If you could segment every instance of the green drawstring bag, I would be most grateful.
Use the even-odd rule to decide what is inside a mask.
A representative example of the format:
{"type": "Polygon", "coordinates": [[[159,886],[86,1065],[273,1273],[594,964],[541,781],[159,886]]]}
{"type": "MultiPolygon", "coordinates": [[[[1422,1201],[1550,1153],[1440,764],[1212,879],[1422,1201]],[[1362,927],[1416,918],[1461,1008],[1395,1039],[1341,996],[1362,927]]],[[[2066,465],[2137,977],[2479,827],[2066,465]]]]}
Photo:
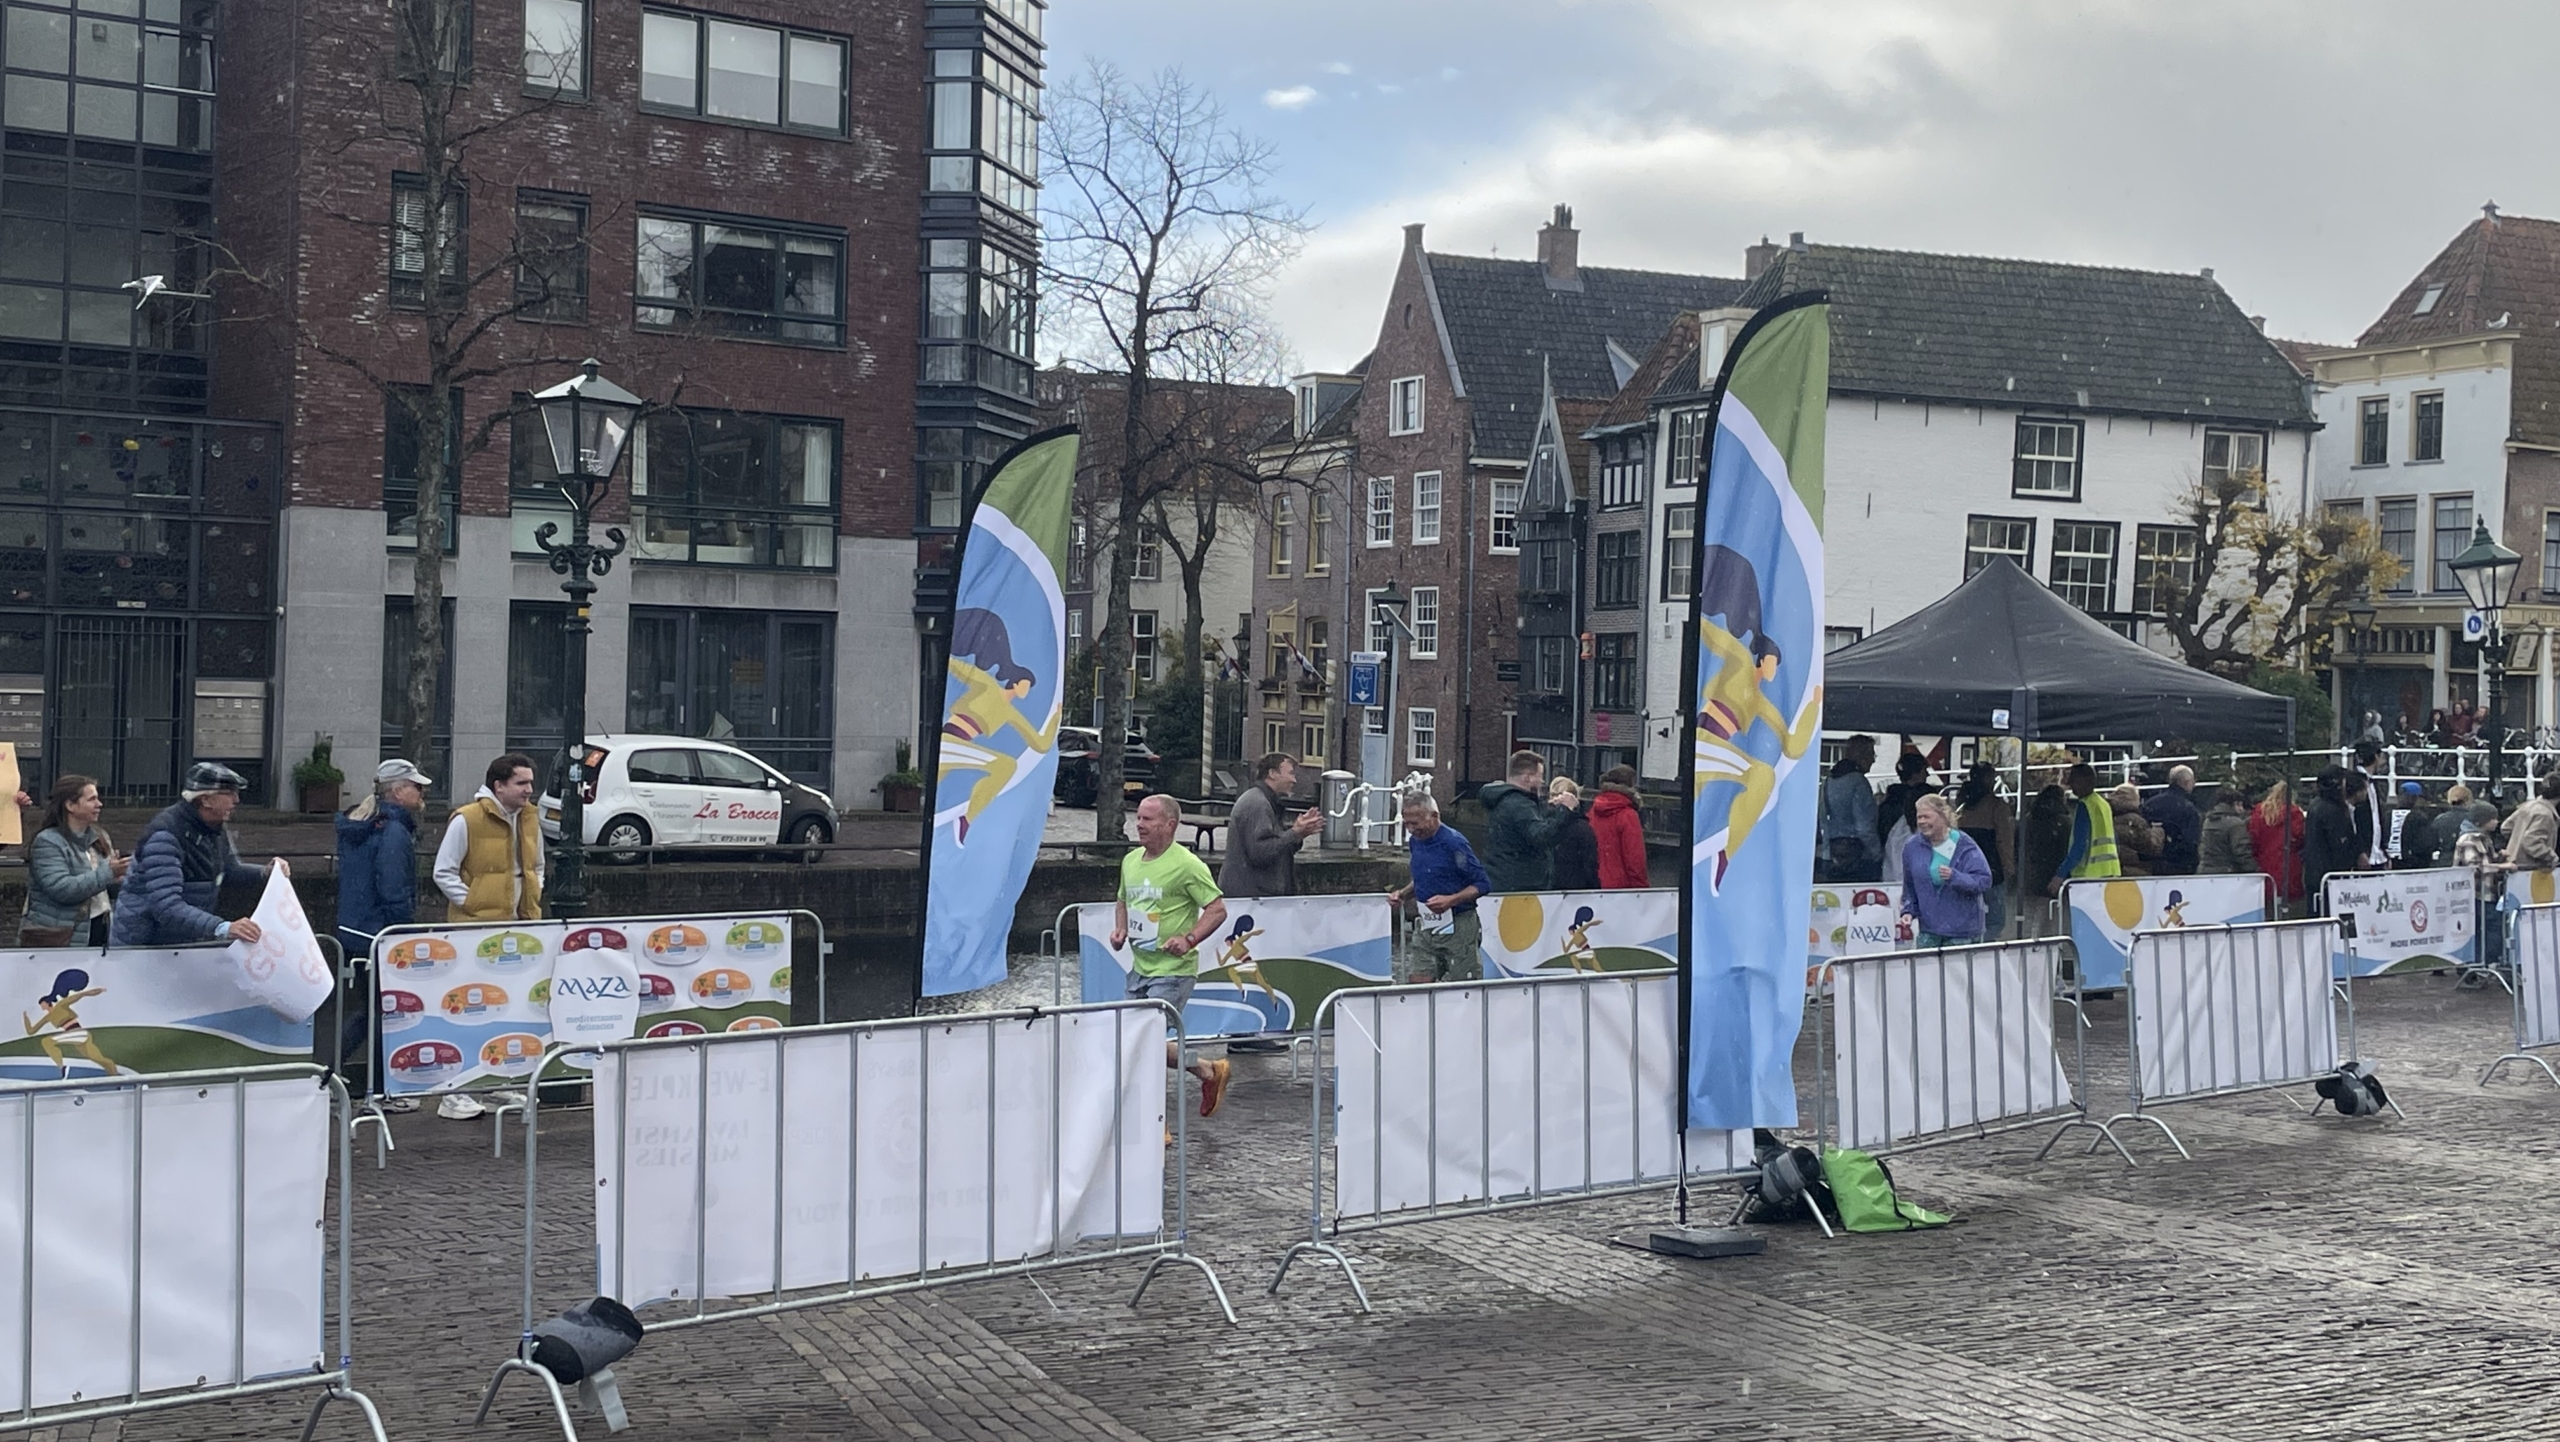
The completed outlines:
{"type": "Polygon", "coordinates": [[[1897,1198],[1889,1173],[1880,1160],[1861,1150],[1832,1148],[1822,1153],[1823,1170],[1842,1228],[1851,1232],[1904,1231],[1945,1225],[1952,1219],[1897,1198]]]}

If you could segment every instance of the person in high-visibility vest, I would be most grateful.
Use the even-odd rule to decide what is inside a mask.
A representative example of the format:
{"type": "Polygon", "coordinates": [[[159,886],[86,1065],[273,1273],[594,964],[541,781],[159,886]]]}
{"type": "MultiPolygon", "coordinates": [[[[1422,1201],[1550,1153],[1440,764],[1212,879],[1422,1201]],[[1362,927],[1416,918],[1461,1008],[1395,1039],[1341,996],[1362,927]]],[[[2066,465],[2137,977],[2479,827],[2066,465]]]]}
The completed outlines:
{"type": "Polygon", "coordinates": [[[2077,763],[2066,773],[2066,783],[2074,798],[2071,843],[2047,891],[2058,896],[2067,880],[2119,877],[2120,873],[2112,809],[2106,798],[2096,793],[2097,778],[2094,769],[2086,763],[2077,763]]]}

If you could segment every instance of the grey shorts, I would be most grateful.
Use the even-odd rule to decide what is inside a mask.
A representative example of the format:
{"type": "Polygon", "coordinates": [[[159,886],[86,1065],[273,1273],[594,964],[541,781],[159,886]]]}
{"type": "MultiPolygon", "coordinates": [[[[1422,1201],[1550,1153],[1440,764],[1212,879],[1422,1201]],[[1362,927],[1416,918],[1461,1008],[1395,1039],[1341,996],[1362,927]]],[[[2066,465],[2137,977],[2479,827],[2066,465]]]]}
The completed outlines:
{"type": "Polygon", "coordinates": [[[1125,995],[1130,999],[1155,999],[1169,1004],[1178,1015],[1184,1010],[1197,983],[1197,974],[1150,976],[1132,970],[1127,977],[1125,995]]]}

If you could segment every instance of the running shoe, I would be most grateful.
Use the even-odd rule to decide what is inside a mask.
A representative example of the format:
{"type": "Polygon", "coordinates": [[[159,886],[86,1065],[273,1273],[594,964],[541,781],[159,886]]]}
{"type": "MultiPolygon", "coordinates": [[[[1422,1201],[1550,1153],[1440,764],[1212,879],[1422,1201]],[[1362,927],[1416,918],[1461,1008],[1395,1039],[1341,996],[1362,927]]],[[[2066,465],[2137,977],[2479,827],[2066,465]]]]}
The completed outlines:
{"type": "Polygon", "coordinates": [[[1226,1058],[1210,1061],[1211,1074],[1201,1081],[1200,1115],[1204,1117],[1213,1116],[1221,1104],[1231,1078],[1231,1064],[1226,1058]]]}

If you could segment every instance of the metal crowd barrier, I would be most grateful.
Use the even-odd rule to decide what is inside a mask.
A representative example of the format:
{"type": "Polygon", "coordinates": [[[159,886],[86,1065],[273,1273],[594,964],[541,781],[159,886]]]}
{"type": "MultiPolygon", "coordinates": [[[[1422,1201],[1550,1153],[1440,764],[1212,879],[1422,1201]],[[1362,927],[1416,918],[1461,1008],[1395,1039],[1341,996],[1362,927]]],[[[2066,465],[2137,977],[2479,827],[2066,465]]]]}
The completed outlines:
{"type": "Polygon", "coordinates": [[[2483,1073],[2480,1082],[2483,1087],[2511,1060],[2536,1065],[2557,1086],[2560,1079],[2549,1060],[2533,1050],[2560,1044],[2560,905],[2528,906],[2514,913],[2507,957],[2516,979],[2511,987],[2514,1049],[2493,1062],[2483,1073]]]}
{"type": "Polygon", "coordinates": [[[353,1384],[350,1106],[344,1084],[317,1065],[293,1064],[0,1085],[0,1155],[17,1154],[15,1225],[21,1229],[15,1346],[0,1354],[16,1365],[16,1405],[0,1418],[2,1434],[311,1388],[319,1389],[302,1434],[308,1440],[330,1401],[352,1402],[376,1442],[386,1436],[375,1404],[353,1384]],[[339,1180],[332,1228],[324,1199],[332,1157],[324,1144],[303,1200],[320,1208],[308,1227],[274,1210],[290,1159],[252,1128],[257,1114],[315,1104],[327,1121],[339,1180]],[[200,1163],[207,1150],[228,1153],[230,1217],[206,1191],[222,1183],[200,1163]],[[86,1246],[116,1224],[119,1199],[129,1200],[128,1231],[110,1246],[86,1246]],[[279,1315],[277,1294],[310,1305],[306,1315],[279,1315]],[[81,1324],[112,1323],[113,1338],[91,1336],[81,1324]],[[307,1335],[309,1351],[286,1339],[307,1335]],[[100,1385],[112,1370],[121,1384],[100,1385]]]}
{"type": "MultiPolygon", "coordinates": [[[[375,935],[368,965],[368,1063],[365,1089],[353,1125],[377,1127],[376,1169],[387,1167],[387,1155],[396,1150],[384,1106],[388,1053],[383,1049],[380,1006],[384,952],[403,939],[471,928],[530,924],[609,927],[629,929],[673,922],[693,922],[705,919],[702,913],[622,917],[540,918],[522,922],[456,922],[388,927],[375,935]]],[[[719,914],[742,917],[783,916],[794,921],[793,965],[797,967],[797,925],[804,919],[816,937],[818,1025],[825,1025],[825,969],[832,952],[822,920],[808,908],[745,908],[719,914]]],[[[423,1105],[456,1092],[488,1093],[516,1088],[479,1084],[462,1084],[400,1094],[423,1105]]],[[[506,1115],[523,1110],[522,1101],[504,1100],[489,1106],[494,1155],[502,1157],[506,1115]]],[[[521,1084],[529,1091],[535,1077],[583,1082],[583,1077],[565,1076],[550,1069],[554,1057],[546,1056],[521,1084]]]]}
{"type": "Polygon", "coordinates": [[[2060,998],[2061,940],[2032,940],[1834,959],[1824,1018],[1828,1044],[1816,1048],[1823,1143],[1880,1153],[1972,1138],[2054,1122],[2093,1129],[2123,1152],[2106,1123],[2091,1120],[2079,1080],[2086,1076],[2084,1031],[2075,1006],[2069,1023],[2082,1065],[2066,1074],[2056,1037],[2056,1007],[2074,1004],[2060,998]]]}
{"type": "MultiPolygon", "coordinates": [[[[2168,1124],[2149,1109],[2160,1105],[2305,1084],[2332,1072],[2342,1063],[2340,1009],[2344,1009],[2344,1058],[2356,1056],[2351,984],[2331,980],[2331,953],[2341,929],[2333,919],[2137,932],[2125,986],[2129,1053],[2128,1110],[2108,1119],[2109,1124],[2140,1121],[2157,1127],[2184,1159],[2192,1156],[2168,1124]]],[[[2045,1145],[2048,1153],[2070,1122],[2045,1145]]]]}
{"type": "MultiPolygon", "coordinates": [[[[1166,1048],[1184,1046],[1178,1014],[1162,1000],[1139,1001],[622,1041],[594,1050],[596,1177],[578,1180],[593,1201],[599,1290],[631,1306],[651,1335],[882,1296],[1135,1258],[1149,1262],[1129,1302],[1134,1308],[1165,1267],[1197,1268],[1229,1324],[1238,1320],[1213,1267],[1188,1249],[1187,1111],[1166,1048]],[[721,1134],[726,1149],[670,1141],[667,1125],[653,1120],[634,1138],[634,1112],[669,1094],[690,1105],[691,1140],[721,1134]],[[664,1254],[634,1243],[634,1223],[663,1230],[673,1216],[691,1261],[668,1273],[664,1254]],[[958,1083],[960,1115],[984,1110],[983,1135],[936,1129],[935,1101],[958,1083]],[[655,1194],[633,1169],[635,1151],[677,1154],[676,1177],[655,1194]],[[1045,1101],[1045,1148],[1005,1135],[1006,1121],[1037,1113],[1045,1101]],[[1086,1048],[1107,1040],[1113,1059],[1107,1077],[1069,1055],[1071,1031],[1086,1048]],[[984,1158],[954,1175],[936,1171],[960,1145],[984,1158]],[[1088,1150],[1067,1156],[1070,1112],[1079,1116],[1088,1150]],[[937,1055],[963,1055],[967,1081],[937,1071],[937,1055]],[[841,1137],[844,1156],[820,1171],[806,1164],[841,1137]],[[1090,1128],[1102,1092],[1110,1109],[1106,1140],[1090,1128]],[[753,1212],[750,1226],[716,1226],[714,1212],[753,1212]],[[867,1088],[864,1051],[890,1053],[867,1088]],[[680,1314],[651,1319],[647,1310],[665,1302],[690,1302],[680,1314]],[[771,1099],[763,1133],[744,1112],[771,1099]],[[896,1157],[890,1177],[868,1162],[896,1157]]],[[[577,1437],[559,1381],[533,1361],[538,1220],[538,1094],[529,1094],[525,1125],[523,1330],[517,1355],[495,1370],[474,1423],[484,1422],[506,1377],[522,1372],[542,1383],[568,1442],[577,1437]]]]}
{"type": "Polygon", "coordinates": [[[1318,1008],[1311,1133],[1310,1237],[1286,1249],[1268,1291],[1275,1295],[1301,1255],[1340,1268],[1362,1312],[1373,1310],[1352,1258],[1332,1238],[1391,1225],[1650,1190],[1754,1170],[1750,1132],[1695,1134],[1698,1146],[1722,1149],[1706,1166],[1695,1165],[1681,1124],[1676,973],[1649,970],[1359,989],[1334,993],[1318,1008]],[[1327,1216],[1328,1076],[1333,1076],[1334,1209],[1327,1216]]]}

